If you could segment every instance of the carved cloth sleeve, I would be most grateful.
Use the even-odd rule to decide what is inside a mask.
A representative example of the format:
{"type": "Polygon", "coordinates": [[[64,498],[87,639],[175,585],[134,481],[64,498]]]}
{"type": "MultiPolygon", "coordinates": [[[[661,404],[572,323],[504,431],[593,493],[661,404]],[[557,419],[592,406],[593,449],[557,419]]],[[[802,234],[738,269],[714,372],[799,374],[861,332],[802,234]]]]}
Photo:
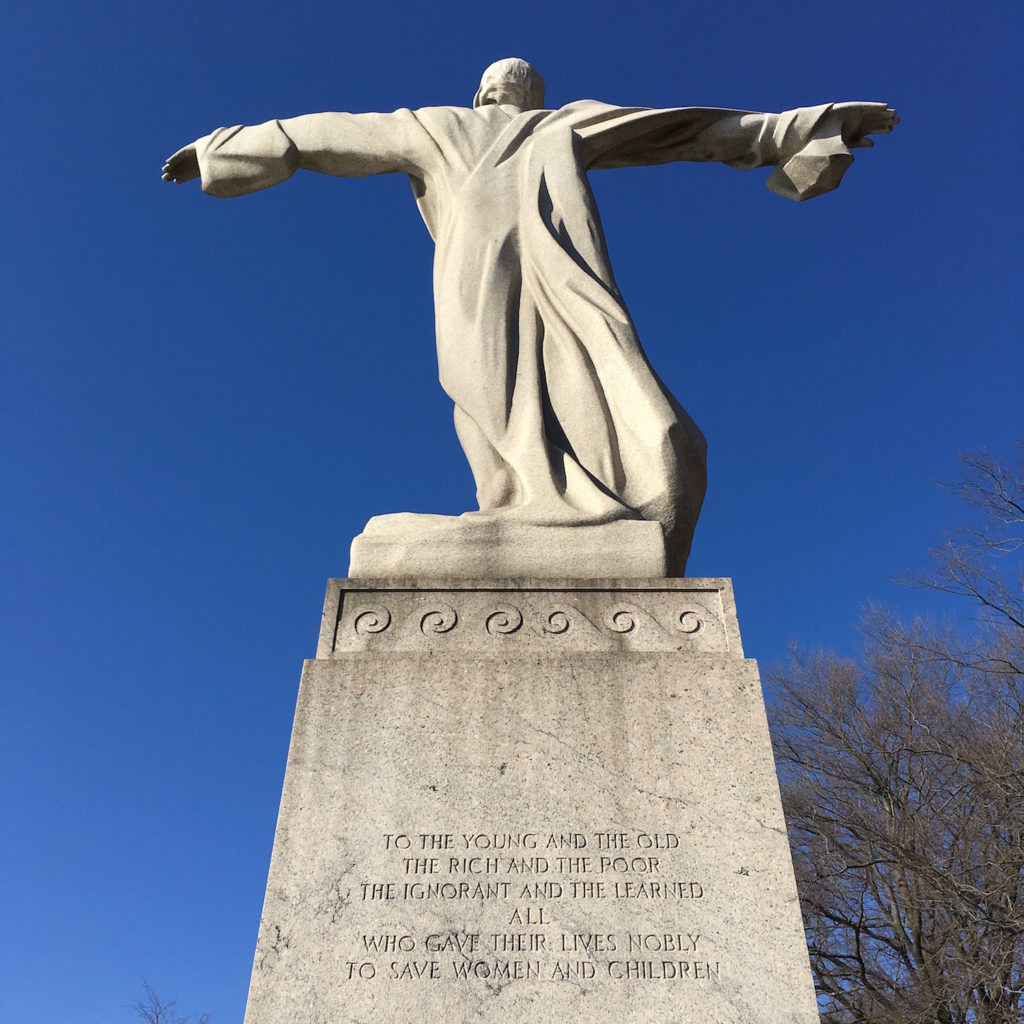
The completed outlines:
{"type": "Polygon", "coordinates": [[[411,111],[403,109],[390,113],[322,113],[266,122],[260,125],[219,128],[196,143],[203,191],[218,198],[234,197],[264,189],[286,180],[299,168],[342,177],[357,177],[388,173],[404,173],[419,177],[429,163],[434,144],[411,111]]]}
{"type": "Polygon", "coordinates": [[[712,108],[675,108],[667,109],[621,108],[584,101],[562,109],[590,108],[574,128],[581,141],[583,163],[589,170],[683,161],[720,162],[741,170],[770,165],[776,168],[765,184],[772,192],[796,200],[808,199],[836,188],[854,158],[842,140],[842,121],[833,115],[833,104],[799,108],[779,114],[712,108]]]}

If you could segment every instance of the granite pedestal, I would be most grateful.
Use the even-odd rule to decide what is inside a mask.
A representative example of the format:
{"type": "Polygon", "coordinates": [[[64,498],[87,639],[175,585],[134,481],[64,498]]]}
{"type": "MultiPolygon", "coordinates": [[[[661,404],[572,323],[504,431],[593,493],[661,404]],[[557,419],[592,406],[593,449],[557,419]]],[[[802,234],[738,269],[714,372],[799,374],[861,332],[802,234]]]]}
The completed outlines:
{"type": "Polygon", "coordinates": [[[331,580],[317,656],[303,672],[245,1024],[338,1024],[444,1022],[810,1024],[818,1019],[756,664],[743,656],[730,582],[720,579],[563,581],[331,580]]]}

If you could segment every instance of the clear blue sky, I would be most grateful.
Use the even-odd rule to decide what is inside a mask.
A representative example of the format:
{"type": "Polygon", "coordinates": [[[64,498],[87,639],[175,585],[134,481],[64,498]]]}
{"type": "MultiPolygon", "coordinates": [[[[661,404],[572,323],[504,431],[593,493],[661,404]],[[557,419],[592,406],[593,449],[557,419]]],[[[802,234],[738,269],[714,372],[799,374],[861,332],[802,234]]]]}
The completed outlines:
{"type": "Polygon", "coordinates": [[[839,191],[799,206],[766,192],[763,172],[690,165],[596,173],[593,178],[617,275],[653,364],[710,438],[710,487],[689,571],[734,577],[747,652],[765,663],[781,658],[790,639],[854,651],[858,608],[871,595],[910,610],[925,600],[889,582],[916,565],[958,511],[934,484],[955,475],[957,451],[985,446],[1005,455],[1024,428],[1021,272],[1022,6],[1015,0],[794,5],[736,2],[711,4],[227,3],[64,2],[8,5],[0,40],[5,89],[2,345],[2,604],[0,618],[4,729],[0,1018],[6,1022],[123,1024],[142,978],[223,1024],[242,1018],[302,658],[313,655],[325,579],[346,573],[348,544],[372,514],[401,510],[457,513],[472,507],[472,486],[435,373],[430,284],[431,245],[404,178],[340,181],[301,174],[275,190],[227,203],[159,182],[163,157],[214,127],[326,109],[363,110],[470,102],[484,65],[511,53],[531,59],[546,75],[550,106],[585,97],[646,106],[707,105],[773,110],[834,100],[888,100],[904,122],[858,158],[839,191]]]}

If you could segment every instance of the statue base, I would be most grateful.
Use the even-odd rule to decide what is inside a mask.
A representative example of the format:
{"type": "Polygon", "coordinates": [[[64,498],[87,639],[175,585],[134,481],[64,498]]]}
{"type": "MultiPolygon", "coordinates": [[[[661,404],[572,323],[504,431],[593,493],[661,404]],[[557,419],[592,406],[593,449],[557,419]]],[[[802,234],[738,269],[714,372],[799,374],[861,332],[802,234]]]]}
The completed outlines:
{"type": "Polygon", "coordinates": [[[453,516],[401,513],[374,517],[352,543],[349,578],[385,578],[397,575],[436,578],[659,578],[667,575],[667,560],[664,536],[659,523],[640,520],[620,520],[594,525],[540,525],[518,522],[514,518],[477,513],[453,516]]]}
{"type": "Polygon", "coordinates": [[[452,1024],[689,1021],[723,1024],[817,1024],[818,1017],[756,664],[744,658],[728,580],[426,581],[407,578],[375,581],[331,580],[317,656],[303,671],[245,1024],[437,1020],[452,1024]]]}

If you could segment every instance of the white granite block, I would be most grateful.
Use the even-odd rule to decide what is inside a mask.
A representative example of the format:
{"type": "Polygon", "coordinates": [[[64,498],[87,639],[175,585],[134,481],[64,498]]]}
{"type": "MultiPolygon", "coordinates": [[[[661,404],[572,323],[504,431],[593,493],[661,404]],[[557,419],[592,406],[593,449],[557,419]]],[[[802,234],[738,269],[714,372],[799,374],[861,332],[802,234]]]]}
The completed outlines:
{"type": "Polygon", "coordinates": [[[726,580],[606,581],[574,587],[569,581],[341,581],[329,586],[319,653],[304,669],[245,1024],[353,1024],[370,1021],[707,1022],[711,1024],[812,1024],[817,1014],[756,664],[742,657],[730,585],[726,580]]]}

